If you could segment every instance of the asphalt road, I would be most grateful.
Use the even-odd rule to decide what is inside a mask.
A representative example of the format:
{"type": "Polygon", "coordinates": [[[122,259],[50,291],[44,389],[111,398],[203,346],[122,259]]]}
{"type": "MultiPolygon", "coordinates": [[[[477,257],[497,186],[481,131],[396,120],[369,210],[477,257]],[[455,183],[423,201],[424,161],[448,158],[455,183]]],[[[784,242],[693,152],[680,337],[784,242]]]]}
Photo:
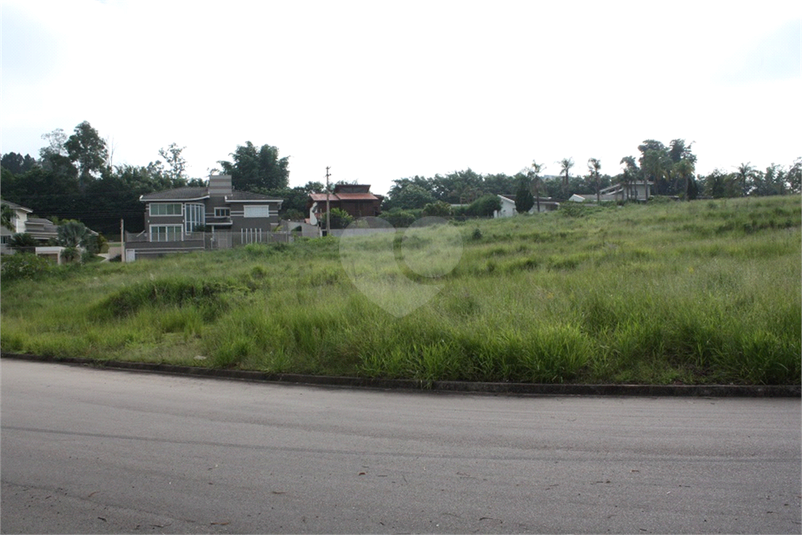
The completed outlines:
{"type": "Polygon", "coordinates": [[[800,399],[563,397],[511,397],[342,390],[108,371],[48,363],[2,360],[0,418],[1,523],[2,533],[322,533],[486,532],[707,533],[800,533],[800,514],[800,399]]]}

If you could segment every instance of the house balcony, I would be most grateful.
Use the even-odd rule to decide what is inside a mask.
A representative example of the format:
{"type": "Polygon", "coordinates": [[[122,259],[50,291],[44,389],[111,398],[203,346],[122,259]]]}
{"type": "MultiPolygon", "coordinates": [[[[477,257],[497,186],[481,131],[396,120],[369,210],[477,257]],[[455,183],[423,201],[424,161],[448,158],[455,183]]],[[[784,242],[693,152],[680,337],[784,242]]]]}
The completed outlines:
{"type": "Polygon", "coordinates": [[[229,227],[233,224],[230,216],[213,216],[207,215],[205,218],[205,225],[209,227],[219,228],[220,227],[229,227]]]}

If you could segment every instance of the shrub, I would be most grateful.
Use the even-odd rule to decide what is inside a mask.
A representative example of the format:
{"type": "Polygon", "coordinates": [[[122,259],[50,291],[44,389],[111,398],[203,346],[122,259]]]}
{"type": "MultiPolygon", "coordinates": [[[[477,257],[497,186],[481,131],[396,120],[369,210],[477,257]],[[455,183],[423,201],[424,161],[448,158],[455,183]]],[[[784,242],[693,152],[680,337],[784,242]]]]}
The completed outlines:
{"type": "MultiPolygon", "coordinates": [[[[330,216],[331,229],[344,229],[354,221],[354,217],[344,210],[337,208],[332,208],[330,216]]],[[[327,220],[326,213],[322,214],[321,221],[325,222],[327,220]]]]}
{"type": "Polygon", "coordinates": [[[498,196],[489,194],[479,198],[470,204],[466,210],[466,215],[477,217],[492,217],[495,211],[501,210],[501,202],[498,196]]]}
{"type": "Polygon", "coordinates": [[[448,203],[441,201],[436,202],[427,204],[423,209],[422,214],[425,217],[438,217],[445,218],[451,216],[451,207],[448,203]]]}
{"type": "Polygon", "coordinates": [[[407,210],[393,209],[382,214],[381,218],[385,220],[393,226],[397,228],[408,227],[413,223],[414,223],[417,218],[414,212],[407,210]]]}
{"type": "Polygon", "coordinates": [[[30,280],[41,276],[48,273],[53,268],[53,264],[44,258],[31,254],[16,254],[12,255],[4,255],[0,267],[0,276],[4,282],[19,279],[26,279],[30,280]]]}
{"type": "Polygon", "coordinates": [[[24,248],[34,247],[38,245],[37,241],[34,237],[27,233],[16,233],[10,238],[8,243],[10,247],[19,249],[24,248]]]}

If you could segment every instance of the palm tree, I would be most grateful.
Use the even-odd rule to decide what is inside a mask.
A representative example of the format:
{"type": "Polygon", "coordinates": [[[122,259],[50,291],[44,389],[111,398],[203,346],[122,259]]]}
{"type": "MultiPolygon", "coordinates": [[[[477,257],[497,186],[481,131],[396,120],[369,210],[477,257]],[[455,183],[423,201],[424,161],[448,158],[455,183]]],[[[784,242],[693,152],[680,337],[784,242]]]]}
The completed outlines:
{"type": "Polygon", "coordinates": [[[684,180],[684,189],[686,200],[691,200],[688,194],[689,190],[689,181],[694,172],[694,162],[690,159],[683,159],[676,163],[674,167],[679,177],[684,180]]]}
{"type": "Polygon", "coordinates": [[[71,220],[61,225],[57,228],[58,240],[60,246],[67,247],[71,247],[76,248],[84,244],[90,234],[84,224],[77,221],[71,220]]]}
{"type": "Polygon", "coordinates": [[[563,197],[567,199],[567,192],[568,188],[569,176],[570,169],[574,166],[574,162],[572,158],[564,158],[558,162],[561,166],[561,174],[564,173],[563,184],[563,197]]]}
{"type": "Polygon", "coordinates": [[[751,161],[746,163],[742,163],[738,168],[738,175],[741,183],[742,195],[745,196],[747,195],[747,179],[753,177],[755,170],[751,165],[751,161]]]}
{"type": "Polygon", "coordinates": [[[624,172],[625,187],[627,188],[627,199],[631,198],[632,183],[636,180],[639,171],[634,156],[627,156],[621,159],[620,164],[625,165],[624,172]]]}
{"type": "Polygon", "coordinates": [[[14,222],[16,217],[14,210],[10,206],[6,204],[2,204],[2,226],[13,232],[16,230],[14,222]]]}
{"type": "Polygon", "coordinates": [[[540,212],[539,195],[539,188],[541,181],[540,177],[540,173],[545,166],[542,164],[538,164],[534,159],[528,173],[531,179],[531,182],[534,193],[538,213],[540,212]]]}
{"type": "Polygon", "coordinates": [[[588,161],[588,168],[592,177],[595,179],[596,188],[597,196],[597,203],[600,203],[600,177],[599,172],[601,165],[599,160],[595,158],[590,158],[588,161]]]}

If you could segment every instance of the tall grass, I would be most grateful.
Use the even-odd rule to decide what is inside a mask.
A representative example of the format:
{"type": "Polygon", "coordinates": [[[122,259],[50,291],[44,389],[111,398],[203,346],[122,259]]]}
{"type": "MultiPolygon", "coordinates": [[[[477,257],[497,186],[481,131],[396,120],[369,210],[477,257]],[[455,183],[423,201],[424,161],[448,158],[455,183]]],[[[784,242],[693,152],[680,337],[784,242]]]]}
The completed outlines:
{"type": "Polygon", "coordinates": [[[799,383],[802,348],[801,206],[797,198],[769,198],[617,207],[577,207],[548,214],[417,229],[379,242],[367,240],[344,256],[336,239],[303,240],[288,246],[249,246],[229,251],[189,254],[127,264],[89,265],[67,271],[54,270],[32,280],[2,281],[2,351],[154,361],[289,372],[438,380],[624,383],[747,383],[762,384],[799,383]],[[414,299],[397,291],[422,287],[433,296],[404,315],[378,303],[378,299],[414,299]],[[462,237],[456,262],[453,232],[462,237]],[[438,254],[447,247],[452,256],[438,254]]]}

